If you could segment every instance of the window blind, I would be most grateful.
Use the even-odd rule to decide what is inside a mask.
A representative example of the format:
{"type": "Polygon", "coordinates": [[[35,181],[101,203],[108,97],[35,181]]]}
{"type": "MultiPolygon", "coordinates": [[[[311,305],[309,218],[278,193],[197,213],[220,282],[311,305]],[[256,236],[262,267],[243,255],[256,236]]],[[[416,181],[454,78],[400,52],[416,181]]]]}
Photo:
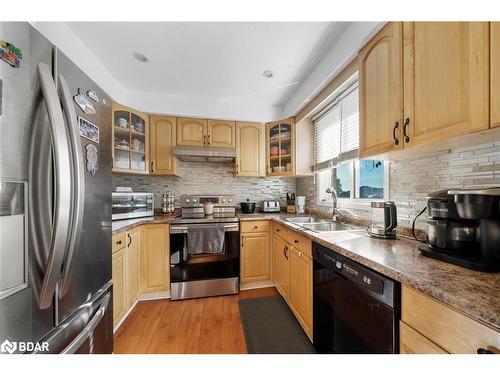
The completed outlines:
{"type": "Polygon", "coordinates": [[[358,83],[356,82],[344,91],[331,103],[313,119],[314,127],[314,169],[317,171],[331,167],[339,162],[356,158],[358,156],[359,138],[359,104],[358,83]]]}

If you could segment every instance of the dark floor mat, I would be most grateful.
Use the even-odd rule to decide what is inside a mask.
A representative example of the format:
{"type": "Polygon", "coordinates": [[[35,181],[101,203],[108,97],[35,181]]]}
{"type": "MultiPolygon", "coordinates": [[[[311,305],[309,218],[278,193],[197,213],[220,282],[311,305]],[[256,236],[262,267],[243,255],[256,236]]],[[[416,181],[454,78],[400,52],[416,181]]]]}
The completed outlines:
{"type": "Polygon", "coordinates": [[[271,296],[252,299],[243,299],[239,301],[239,308],[245,336],[248,353],[253,354],[307,354],[316,353],[314,347],[289,308],[281,296],[271,296]]]}

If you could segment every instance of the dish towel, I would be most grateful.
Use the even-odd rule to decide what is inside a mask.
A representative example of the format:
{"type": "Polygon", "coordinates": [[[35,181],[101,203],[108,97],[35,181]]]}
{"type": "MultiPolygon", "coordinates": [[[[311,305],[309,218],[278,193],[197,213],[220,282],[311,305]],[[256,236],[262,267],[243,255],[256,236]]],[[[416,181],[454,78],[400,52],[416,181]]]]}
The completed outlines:
{"type": "Polygon", "coordinates": [[[200,226],[192,226],[188,227],[187,236],[187,242],[188,252],[190,255],[211,254],[222,254],[224,251],[224,237],[225,233],[224,224],[204,225],[200,226]]]}

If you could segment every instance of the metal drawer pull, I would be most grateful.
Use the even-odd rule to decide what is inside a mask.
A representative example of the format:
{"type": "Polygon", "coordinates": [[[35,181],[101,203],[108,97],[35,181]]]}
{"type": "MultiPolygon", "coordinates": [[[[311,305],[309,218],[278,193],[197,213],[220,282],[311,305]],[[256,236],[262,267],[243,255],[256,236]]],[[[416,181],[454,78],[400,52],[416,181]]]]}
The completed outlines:
{"type": "Polygon", "coordinates": [[[122,241],[120,240],[115,243],[118,245],[122,244],[122,241]]]}
{"type": "Polygon", "coordinates": [[[478,348],[477,350],[477,354],[496,354],[492,351],[484,348],[478,348]]]}
{"type": "Polygon", "coordinates": [[[393,140],[395,145],[397,146],[399,144],[399,140],[396,136],[396,130],[397,130],[399,126],[399,122],[397,121],[396,120],[393,130],[393,140]]]}
{"type": "Polygon", "coordinates": [[[406,118],[403,128],[403,133],[405,140],[406,143],[409,143],[410,139],[410,137],[408,136],[406,131],[408,126],[409,126],[410,120],[409,118],[406,118]]]}

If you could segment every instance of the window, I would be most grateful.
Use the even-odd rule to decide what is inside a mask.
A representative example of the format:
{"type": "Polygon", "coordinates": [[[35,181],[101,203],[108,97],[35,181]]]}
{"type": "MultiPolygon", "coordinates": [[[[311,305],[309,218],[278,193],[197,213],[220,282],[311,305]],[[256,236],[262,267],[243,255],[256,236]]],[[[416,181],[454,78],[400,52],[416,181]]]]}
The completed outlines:
{"type": "Polygon", "coordinates": [[[384,199],[384,162],[379,160],[359,160],[357,169],[358,175],[357,181],[360,181],[357,185],[357,197],[363,199],[384,199]]]}
{"type": "Polygon", "coordinates": [[[334,186],[336,190],[339,202],[356,201],[360,203],[364,200],[371,202],[373,200],[382,200],[388,198],[388,188],[387,184],[388,178],[388,162],[380,160],[362,160],[356,159],[347,162],[341,163],[333,167],[317,172],[317,184],[318,204],[323,205],[331,204],[331,196],[325,192],[330,187],[334,186]]]}
{"type": "Polygon", "coordinates": [[[358,93],[358,83],[356,81],[343,91],[335,100],[316,116],[313,118],[314,126],[314,167],[315,171],[326,169],[344,160],[350,160],[358,156],[359,132],[358,93]]]}
{"type": "Polygon", "coordinates": [[[388,199],[388,162],[377,160],[358,160],[359,134],[359,105],[357,73],[346,81],[339,89],[335,99],[313,118],[314,128],[314,169],[316,173],[317,197],[318,204],[323,205],[331,204],[331,196],[325,192],[330,187],[335,187],[340,205],[356,202],[361,203],[379,199],[388,199]]]}
{"type": "Polygon", "coordinates": [[[333,169],[334,178],[333,182],[337,193],[337,198],[350,198],[351,194],[351,167],[350,163],[343,163],[333,169]]]}

